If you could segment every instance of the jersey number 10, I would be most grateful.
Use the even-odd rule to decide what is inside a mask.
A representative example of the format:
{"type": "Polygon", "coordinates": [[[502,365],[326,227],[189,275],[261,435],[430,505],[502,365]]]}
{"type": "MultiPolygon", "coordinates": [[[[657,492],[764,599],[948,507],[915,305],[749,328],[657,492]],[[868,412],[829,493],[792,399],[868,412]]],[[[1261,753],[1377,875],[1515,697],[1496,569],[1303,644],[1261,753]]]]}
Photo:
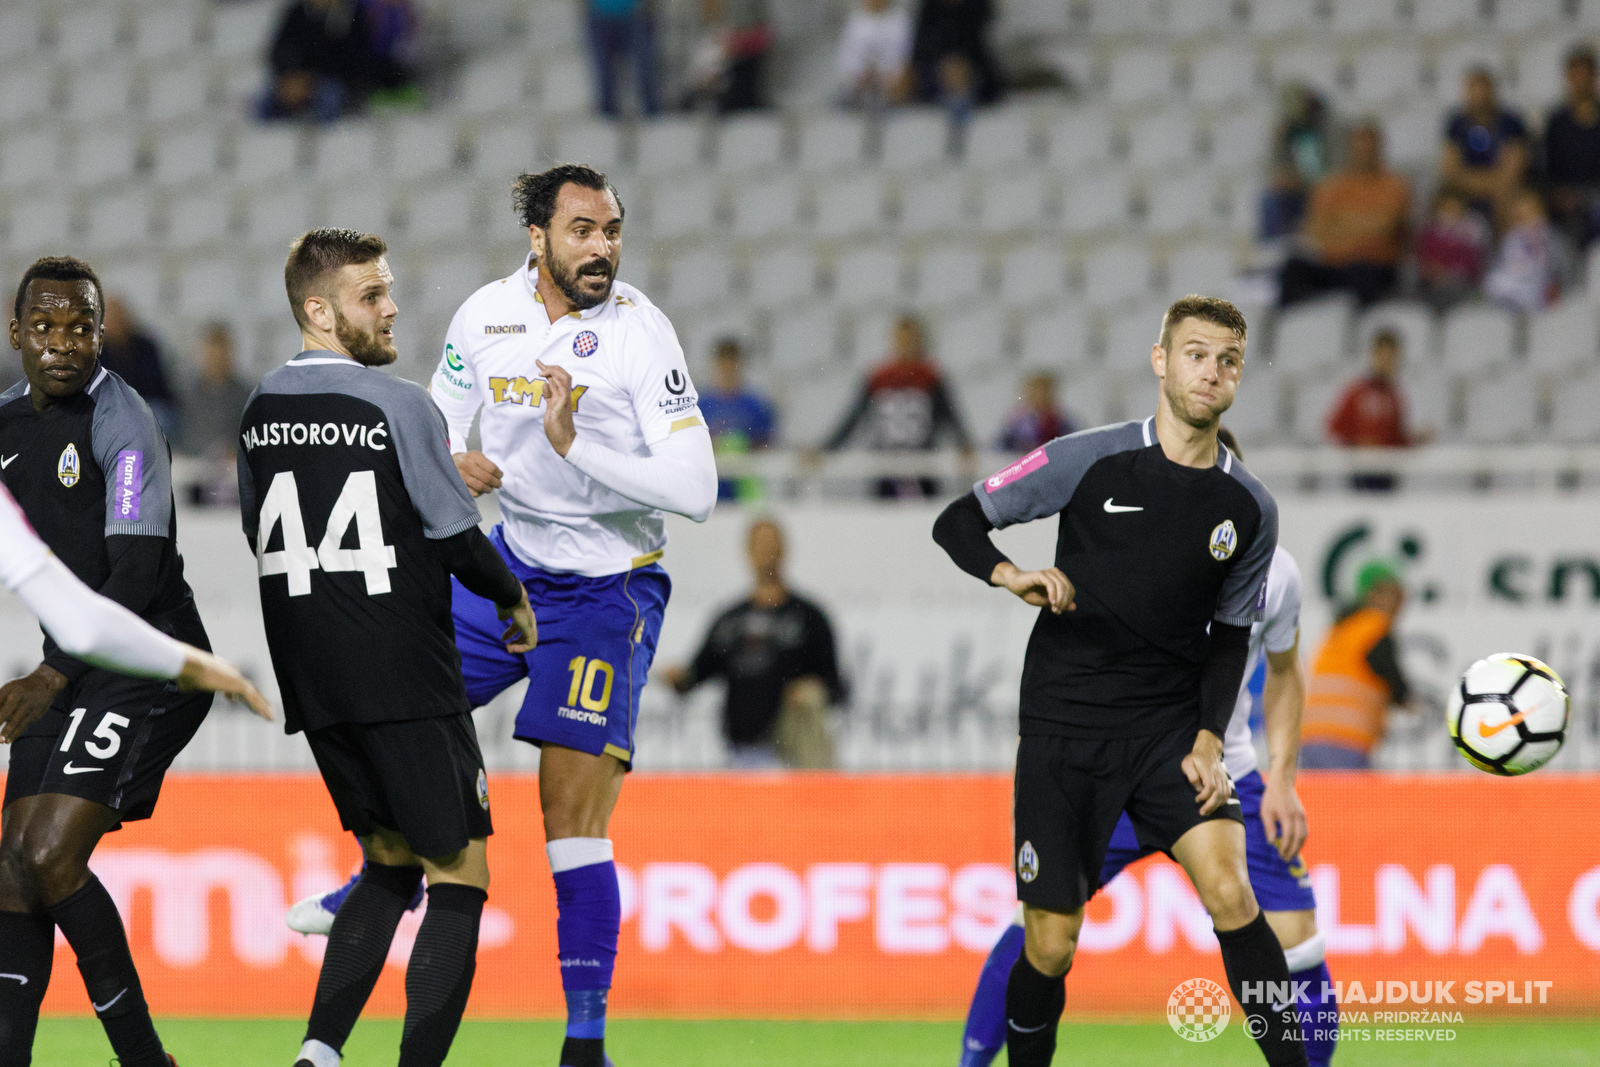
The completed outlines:
{"type": "Polygon", "coordinates": [[[311,594],[311,571],[319,568],[327,572],[362,571],[368,595],[391,592],[390,570],[398,565],[394,546],[384,544],[374,471],[352,471],[333,506],[322,540],[314,552],[308,544],[294,472],[284,471],[276,474],[261,505],[257,541],[258,575],[262,577],[279,574],[287,575],[289,597],[311,594]],[[271,552],[265,551],[274,528],[281,525],[283,533],[283,549],[271,552]],[[344,535],[353,520],[359,548],[341,548],[344,535]]]}

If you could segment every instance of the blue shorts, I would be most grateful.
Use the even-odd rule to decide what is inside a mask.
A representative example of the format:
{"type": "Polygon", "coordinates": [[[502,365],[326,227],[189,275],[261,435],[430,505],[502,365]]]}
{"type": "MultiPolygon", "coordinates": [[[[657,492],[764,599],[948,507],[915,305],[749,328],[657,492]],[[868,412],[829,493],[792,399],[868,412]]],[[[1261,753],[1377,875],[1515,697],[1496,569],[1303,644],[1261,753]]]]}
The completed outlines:
{"type": "Polygon", "coordinates": [[[468,697],[474,707],[482,706],[525,676],[531,681],[515,722],[514,737],[540,745],[546,742],[593,754],[609,754],[631,767],[640,694],[647,680],[671,586],[669,576],[653,563],[619,574],[596,578],[548,571],[524,563],[509,550],[497,525],[489,538],[526,588],[538,627],[538,645],[524,656],[508,652],[499,638],[505,628],[492,602],[469,592],[454,579],[452,611],[468,697]]]}
{"type": "MultiPolygon", "coordinates": [[[[1252,888],[1261,908],[1270,911],[1315,910],[1315,900],[1309,875],[1301,857],[1285,862],[1267,838],[1259,814],[1265,784],[1259,773],[1254,770],[1234,783],[1244,818],[1247,847],[1247,865],[1252,888]]],[[[1115,827],[1100,875],[1100,886],[1105,885],[1126,867],[1154,850],[1141,848],[1131,821],[1124,812],[1115,827]]]]}

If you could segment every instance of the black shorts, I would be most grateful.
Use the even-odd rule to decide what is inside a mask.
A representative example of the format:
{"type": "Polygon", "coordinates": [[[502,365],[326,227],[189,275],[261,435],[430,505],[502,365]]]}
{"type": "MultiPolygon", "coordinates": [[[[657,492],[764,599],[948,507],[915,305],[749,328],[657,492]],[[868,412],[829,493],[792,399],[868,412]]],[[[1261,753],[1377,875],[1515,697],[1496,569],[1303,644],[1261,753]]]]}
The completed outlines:
{"type": "Polygon", "coordinates": [[[1188,728],[1141,737],[1109,739],[1024,734],[1020,739],[1015,772],[1014,807],[1018,900],[1039,907],[1070,913],[1085,903],[1096,888],[1114,828],[1125,810],[1144,849],[1166,851],[1192,827],[1213,819],[1231,819],[1243,823],[1242,809],[1236,795],[1207,817],[1200,814],[1195,791],[1180,766],[1193,747],[1196,729],[1188,728]]]}
{"type": "Polygon", "coordinates": [[[450,856],[466,847],[468,841],[492,835],[486,774],[471,715],[463,713],[453,716],[385,723],[336,725],[306,734],[344,829],[364,838],[381,828],[399,833],[416,856],[432,859],[450,856]]]}
{"type": "Polygon", "coordinates": [[[19,798],[42,794],[65,794],[99,803],[118,811],[123,822],[149,819],[155,807],[165,772],[199,728],[214,702],[211,692],[180,692],[174,682],[130,677],[95,668],[62,694],[45,714],[12,745],[5,794],[6,806],[19,798]]]}

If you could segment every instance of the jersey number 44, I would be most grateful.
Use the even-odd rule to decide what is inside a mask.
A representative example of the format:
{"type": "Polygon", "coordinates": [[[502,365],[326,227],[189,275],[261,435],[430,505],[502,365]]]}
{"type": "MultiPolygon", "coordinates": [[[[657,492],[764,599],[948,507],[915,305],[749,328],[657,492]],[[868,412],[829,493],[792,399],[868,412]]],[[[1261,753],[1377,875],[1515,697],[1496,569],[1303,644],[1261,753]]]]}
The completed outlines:
{"type": "Polygon", "coordinates": [[[390,569],[397,567],[395,547],[384,543],[374,471],[352,471],[333,506],[318,547],[314,550],[309,546],[294,472],[285,470],[275,475],[261,506],[257,544],[258,576],[287,575],[289,597],[311,594],[311,572],[319,568],[326,572],[362,572],[368,595],[391,592],[390,569]],[[282,550],[265,551],[275,527],[282,526],[282,550]],[[352,522],[356,525],[357,548],[351,549],[340,547],[352,522]]]}

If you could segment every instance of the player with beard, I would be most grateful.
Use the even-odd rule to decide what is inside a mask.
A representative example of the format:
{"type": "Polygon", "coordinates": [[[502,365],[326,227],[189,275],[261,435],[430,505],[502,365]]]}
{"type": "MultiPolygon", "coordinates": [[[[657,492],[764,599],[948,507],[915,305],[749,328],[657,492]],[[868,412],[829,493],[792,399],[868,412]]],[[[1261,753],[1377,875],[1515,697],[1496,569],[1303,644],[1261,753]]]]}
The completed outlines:
{"type": "Polygon", "coordinates": [[[257,557],[263,619],[290,733],[304,731],[343,825],[360,839],[366,863],[332,925],[298,1067],[338,1067],[341,1050],[383,968],[395,930],[426,872],[428,905],[406,971],[407,1008],[400,1050],[400,1067],[437,1067],[447,1056],[470,991],[488,876],[485,841],[491,833],[487,781],[464,687],[451,616],[451,578],[483,597],[499,646],[510,655],[532,650],[535,623],[522,587],[478,527],[479,513],[448,452],[446,426],[421,387],[377,372],[396,358],[391,278],[381,238],[346,230],[314,230],[294,241],[285,269],[285,284],[305,350],[264,377],[242,414],[238,463],[242,525],[257,557]]]}
{"type": "Polygon", "coordinates": [[[1222,300],[1191,295],[1169,307],[1149,359],[1160,385],[1155,416],[1060,437],[985,480],[945,510],[933,528],[935,539],[963,570],[1042,609],[1029,641],[1022,679],[1014,806],[1018,898],[1024,904],[1024,943],[1006,989],[1007,1047],[1012,1067],[1042,1067],[1053,1059],[1065,988],[1084,914],[1119,819],[1125,811],[1141,848],[1161,849],[1183,866],[1214,922],[1229,983],[1247,1014],[1247,1027],[1271,1065],[1305,1065],[1285,956],[1251,890],[1243,813],[1223,760],[1224,738],[1246,667],[1251,629],[1277,544],[1277,508],[1270,494],[1217,439],[1220,416],[1231,406],[1245,365],[1246,322],[1235,306],[1222,300]],[[990,530],[1058,515],[1059,534],[1053,567],[1022,572],[992,544],[990,530]]]}
{"type": "Polygon", "coordinates": [[[449,423],[451,450],[468,486],[477,494],[497,489],[503,521],[490,537],[527,590],[540,622],[540,646],[529,654],[510,654],[500,645],[492,604],[457,585],[454,612],[470,700],[480,706],[525,676],[530,683],[513,732],[541,749],[539,784],[548,856],[557,890],[560,971],[569,1011],[560,1065],[602,1067],[606,1010],[620,923],[620,896],[607,825],[634,755],[634,725],[671,586],[659,562],[666,546],[663,511],[704,522],[714,507],[718,486],[711,442],[673,325],[636,287],[617,281],[624,209],[605,175],[585,166],[567,165],[516,179],[513,201],[531,242],[531,253],[515,273],[480,289],[463,304],[451,324],[430,392],[449,423]],[[481,408],[481,452],[467,450],[468,427],[481,408]]]}

